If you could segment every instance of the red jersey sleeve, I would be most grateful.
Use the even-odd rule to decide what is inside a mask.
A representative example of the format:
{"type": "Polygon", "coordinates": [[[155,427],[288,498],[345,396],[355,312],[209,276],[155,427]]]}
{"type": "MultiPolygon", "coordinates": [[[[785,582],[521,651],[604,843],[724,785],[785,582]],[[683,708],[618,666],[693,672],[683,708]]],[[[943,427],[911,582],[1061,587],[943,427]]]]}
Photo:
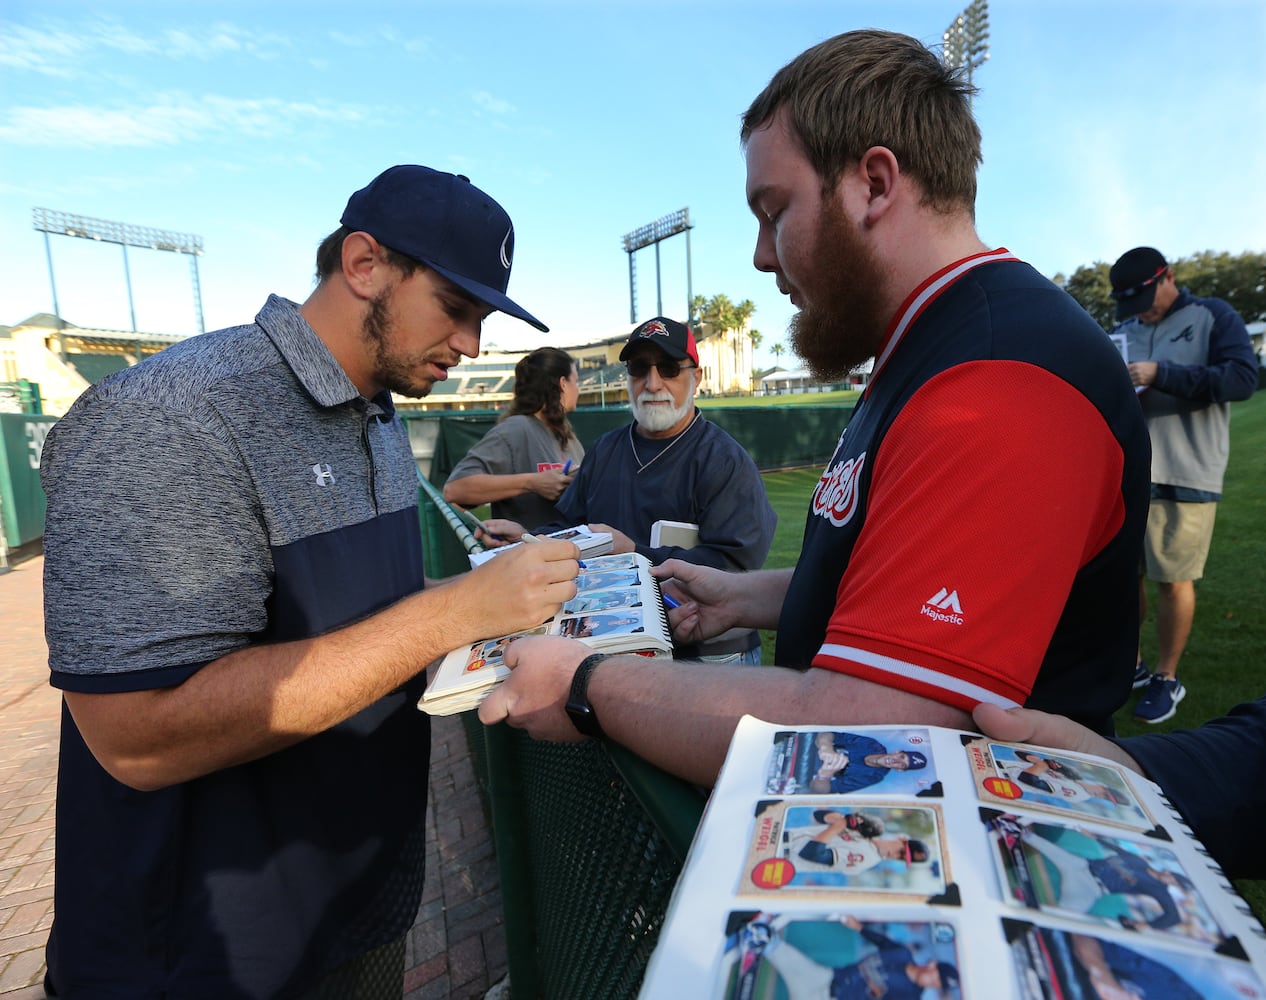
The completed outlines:
{"type": "Polygon", "coordinates": [[[1031,689],[1078,570],[1110,541],[1124,521],[1121,448],[1102,416],[1079,391],[1046,370],[1021,362],[977,361],[955,366],[925,383],[905,405],[885,435],[874,460],[866,520],[837,593],[836,606],[814,666],[837,670],[968,710],[983,699],[1008,706],[1022,703],[1031,689]]]}

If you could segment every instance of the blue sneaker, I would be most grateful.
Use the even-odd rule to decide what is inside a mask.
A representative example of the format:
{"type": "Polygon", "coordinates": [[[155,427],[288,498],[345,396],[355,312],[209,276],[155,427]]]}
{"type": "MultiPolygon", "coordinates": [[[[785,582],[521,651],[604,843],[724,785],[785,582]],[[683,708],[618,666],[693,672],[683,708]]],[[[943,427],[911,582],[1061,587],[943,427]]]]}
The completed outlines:
{"type": "Polygon", "coordinates": [[[1165,678],[1159,675],[1151,675],[1146,691],[1135,707],[1134,718],[1153,725],[1167,720],[1175,715],[1178,703],[1182,701],[1186,693],[1184,686],[1177,678],[1165,678]]]}
{"type": "Polygon", "coordinates": [[[1152,674],[1145,661],[1140,660],[1136,665],[1135,671],[1133,676],[1132,687],[1135,690],[1145,687],[1149,684],[1152,674]]]}

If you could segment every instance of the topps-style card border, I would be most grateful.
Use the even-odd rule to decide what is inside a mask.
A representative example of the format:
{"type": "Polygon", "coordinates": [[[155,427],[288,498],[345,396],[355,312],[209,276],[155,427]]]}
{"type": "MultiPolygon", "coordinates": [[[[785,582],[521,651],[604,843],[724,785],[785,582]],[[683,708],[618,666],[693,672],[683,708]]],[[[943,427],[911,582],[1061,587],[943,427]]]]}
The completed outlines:
{"type": "Polygon", "coordinates": [[[1172,993],[1156,991],[1161,979],[1173,977],[1186,987],[1186,995],[1204,1000],[1266,1000],[1266,990],[1253,964],[1206,950],[1164,946],[1156,940],[1136,936],[1126,940],[1093,932],[1069,929],[1004,915],[1001,919],[1003,937],[1011,956],[1014,976],[1024,1000],[1046,1000],[1054,996],[1070,996],[1089,973],[1077,955],[1075,939],[1084,938],[1119,951],[1127,961],[1122,968],[1125,976],[1145,991],[1143,995],[1173,999],[1172,993]]]}
{"type": "Polygon", "coordinates": [[[940,1000],[958,1000],[965,995],[962,990],[964,953],[959,945],[960,933],[955,923],[939,914],[909,916],[893,910],[861,907],[854,909],[834,909],[796,913],[732,909],[726,917],[723,949],[714,979],[714,1000],[749,1000],[754,997],[774,997],[780,988],[793,998],[803,996],[788,979],[787,972],[766,955],[770,948],[791,949],[803,956],[798,961],[820,967],[824,975],[850,968],[866,978],[878,946],[862,934],[871,931],[888,940],[890,947],[907,949],[911,961],[950,963],[959,980],[952,985],[942,985],[940,1000]],[[858,935],[855,942],[840,937],[844,934],[858,935]],[[852,928],[850,919],[860,926],[852,928]]]}
{"type": "Polygon", "coordinates": [[[1054,817],[1013,814],[983,807],[978,812],[988,837],[1004,903],[1015,909],[1062,918],[1100,929],[1108,927],[1169,945],[1185,945],[1247,960],[1242,943],[1226,930],[1194,874],[1170,846],[1069,823],[1054,817]],[[1133,912],[1128,922],[1118,912],[1134,895],[1146,900],[1146,892],[1133,893],[1122,885],[1113,890],[1098,880],[1090,868],[1091,857],[1074,853],[1083,844],[1095,853],[1129,855],[1142,860],[1153,873],[1175,876],[1164,890],[1188,919],[1165,928],[1153,928],[1147,921],[1146,911],[1133,912]],[[1080,870],[1080,864],[1087,864],[1087,874],[1076,886],[1067,881],[1080,870]],[[1117,904],[1097,914],[1093,911],[1103,901],[1117,904]],[[1092,886],[1097,894],[1093,901],[1086,897],[1085,889],[1092,886]],[[1052,828],[1059,839],[1053,839],[1040,828],[1052,828]],[[1065,835],[1064,830],[1073,842],[1061,845],[1065,835]]]}
{"type": "Polygon", "coordinates": [[[916,902],[956,907],[962,904],[958,885],[954,883],[942,806],[922,800],[892,799],[860,801],[817,796],[788,798],[767,798],[757,801],[745,860],[735,895],[743,898],[815,900],[847,898],[848,902],[916,902]],[[830,866],[798,864],[791,854],[793,840],[823,825],[812,820],[818,811],[878,819],[883,825],[882,839],[903,834],[925,842],[930,854],[925,862],[906,863],[904,872],[898,867],[902,862],[881,860],[857,875],[834,870],[830,866]]]}
{"type": "MultiPolygon", "coordinates": [[[[780,729],[772,735],[772,743],[764,777],[764,792],[770,796],[818,795],[823,796],[910,796],[918,798],[942,798],[943,791],[930,732],[925,726],[857,727],[842,726],[780,729]],[[870,739],[879,744],[887,754],[918,752],[926,759],[924,765],[918,769],[892,770],[863,786],[844,790],[814,790],[810,784],[821,763],[820,752],[816,745],[817,738],[824,734],[870,739]]],[[[849,770],[845,767],[838,774],[847,775],[849,770]]]]}
{"type": "Polygon", "coordinates": [[[1150,837],[1168,841],[1173,839],[1135,792],[1123,770],[1114,763],[1103,760],[1094,761],[1041,748],[1001,742],[982,736],[963,733],[961,738],[978,798],[983,802],[1007,810],[1020,808],[1138,832],[1150,837]],[[1089,778],[1109,788],[1115,801],[1089,794],[1083,799],[1071,800],[1014,780],[1008,772],[1023,764],[1017,753],[1033,754],[1048,762],[1053,761],[1077,774],[1076,785],[1089,778]]]}

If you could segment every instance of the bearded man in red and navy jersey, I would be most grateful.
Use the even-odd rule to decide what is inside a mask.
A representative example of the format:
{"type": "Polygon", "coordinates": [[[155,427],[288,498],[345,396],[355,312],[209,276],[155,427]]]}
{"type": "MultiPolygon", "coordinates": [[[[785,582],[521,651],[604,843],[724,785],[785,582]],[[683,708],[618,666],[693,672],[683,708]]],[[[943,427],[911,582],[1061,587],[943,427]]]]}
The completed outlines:
{"type": "Polygon", "coordinates": [[[976,705],[1031,706],[1068,715],[1102,733],[1130,691],[1137,641],[1136,567],[1147,509],[1150,445],[1139,404],[1112,342],[1072,298],[1003,248],[990,249],[977,236],[973,217],[981,138],[970,109],[971,86],[913,37],[867,29],[838,36],[806,51],[777,73],[743,118],[748,203],[759,224],[754,259],[797,307],[791,343],[820,379],[834,381],[874,357],[873,373],[810,502],[802,552],[794,570],[728,574],[669,561],[655,571],[681,605],[670,614],[677,637],[694,641],[736,625],[779,630],[775,669],[739,672],[596,656],[586,647],[548,638],[512,645],[514,675],[483,702],[484,722],[505,721],[558,741],[601,733],[697,783],[714,779],[738,718],[746,713],[787,724],[920,723],[968,728],[976,705]]]}

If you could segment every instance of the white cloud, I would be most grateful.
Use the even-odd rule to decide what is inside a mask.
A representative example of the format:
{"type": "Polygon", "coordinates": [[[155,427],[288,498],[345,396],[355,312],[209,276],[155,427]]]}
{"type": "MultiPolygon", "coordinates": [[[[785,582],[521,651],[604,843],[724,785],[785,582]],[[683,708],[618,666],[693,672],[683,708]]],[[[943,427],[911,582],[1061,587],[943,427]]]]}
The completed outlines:
{"type": "Polygon", "coordinates": [[[247,54],[265,60],[291,47],[289,39],[279,34],[257,32],[225,22],[185,29],[173,28],[147,34],[134,31],[113,20],[100,19],[77,25],[73,30],[65,27],[33,27],[12,22],[0,22],[0,66],[52,76],[68,78],[91,72],[87,62],[95,52],[115,52],[134,57],[153,56],[176,60],[195,59],[206,61],[221,55],[247,54]]]}
{"type": "Polygon", "coordinates": [[[0,119],[0,142],[29,147],[76,148],[169,146],[223,136],[234,138],[248,135],[269,136],[321,122],[355,122],[364,120],[368,113],[359,107],[322,102],[294,102],[271,98],[246,100],[212,95],[194,97],[178,93],[160,95],[149,103],[130,106],[101,107],[85,104],[7,109],[0,119]]]}
{"type": "Polygon", "coordinates": [[[516,111],[515,106],[508,101],[497,97],[486,91],[477,91],[471,94],[473,103],[480,109],[489,113],[497,115],[503,115],[510,114],[516,111]]]}
{"type": "Polygon", "coordinates": [[[369,29],[355,33],[335,30],[327,31],[327,37],[333,42],[342,46],[361,50],[385,44],[389,47],[398,48],[409,54],[418,54],[428,51],[431,47],[429,40],[422,37],[404,37],[393,27],[386,26],[375,29],[369,29]]]}
{"type": "Polygon", "coordinates": [[[12,23],[0,23],[0,66],[54,76],[71,76],[74,63],[86,47],[84,40],[74,33],[63,31],[43,31],[12,23]]]}

